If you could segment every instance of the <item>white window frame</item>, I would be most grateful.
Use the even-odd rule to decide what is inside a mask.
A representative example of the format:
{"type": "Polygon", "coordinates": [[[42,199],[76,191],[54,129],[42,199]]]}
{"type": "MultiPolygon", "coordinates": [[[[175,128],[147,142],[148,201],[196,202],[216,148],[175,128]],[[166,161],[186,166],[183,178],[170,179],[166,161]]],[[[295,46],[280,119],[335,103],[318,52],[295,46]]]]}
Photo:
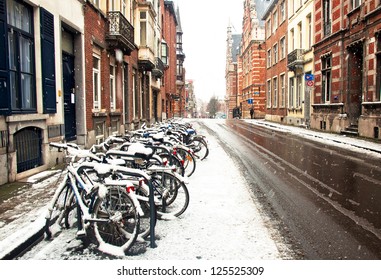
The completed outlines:
{"type": "Polygon", "coordinates": [[[280,60],[285,58],[286,56],[286,38],[285,36],[281,38],[280,41],[280,51],[281,55],[280,56],[280,60]]]}
{"type": "Polygon", "coordinates": [[[280,102],[279,107],[284,108],[285,106],[285,88],[286,84],[285,75],[284,73],[280,75],[280,88],[281,92],[280,97],[280,102]]]}
{"type": "Polygon", "coordinates": [[[269,49],[267,51],[267,68],[270,68],[272,66],[272,62],[271,51],[273,50],[269,49]]]}
{"type": "Polygon", "coordinates": [[[273,76],[273,91],[274,95],[273,100],[273,108],[277,108],[278,106],[278,78],[276,75],[274,78],[273,76]]]}
{"type": "Polygon", "coordinates": [[[280,11],[281,21],[280,23],[284,22],[286,18],[285,2],[285,0],[283,0],[280,5],[280,11]]]}
{"type": "Polygon", "coordinates": [[[113,63],[111,63],[110,66],[110,108],[111,110],[115,110],[116,108],[116,74],[115,76],[116,69],[116,65],[113,63]]]}
{"type": "Polygon", "coordinates": [[[362,1],[360,0],[352,0],[351,3],[352,1],[351,5],[352,3],[352,10],[358,8],[362,3],[362,1]]]}
{"type": "Polygon", "coordinates": [[[307,49],[311,49],[312,47],[313,38],[311,37],[313,37],[312,26],[312,16],[313,15],[309,14],[307,16],[307,25],[308,31],[307,29],[308,36],[307,34],[308,38],[308,44],[307,49]]]}
{"type": "Polygon", "coordinates": [[[275,43],[273,47],[274,56],[273,59],[274,64],[277,64],[279,59],[279,52],[278,43],[275,43]]]}
{"type": "Polygon", "coordinates": [[[330,55],[323,58],[322,58],[321,62],[322,70],[321,69],[322,75],[321,73],[322,79],[322,98],[323,103],[330,103],[330,99],[332,90],[332,56],[330,55]],[[329,58],[330,62],[330,64],[328,68],[327,66],[327,62],[329,58]],[[328,76],[328,80],[327,82],[327,78],[328,76]]]}
{"type": "Polygon", "coordinates": [[[96,110],[100,110],[101,108],[101,57],[93,53],[93,70],[92,68],[93,74],[93,108],[96,110]],[[94,58],[97,59],[98,63],[98,69],[96,68],[94,68],[94,58]],[[95,77],[97,74],[97,81],[95,81],[95,77]]]}
{"type": "Polygon", "coordinates": [[[303,75],[299,75],[297,76],[296,77],[296,89],[295,104],[296,108],[301,108],[301,101],[303,89],[303,75]]]}
{"type": "Polygon", "coordinates": [[[291,77],[289,80],[289,95],[288,93],[289,98],[288,103],[288,107],[289,109],[293,109],[294,107],[294,95],[295,87],[295,83],[294,78],[296,77],[291,77]]]}
{"type": "Polygon", "coordinates": [[[272,31],[274,34],[278,26],[278,12],[276,9],[273,13],[273,20],[272,31]]]}
{"type": "Polygon", "coordinates": [[[96,144],[98,145],[105,141],[105,123],[104,121],[100,121],[95,123],[95,132],[96,144]],[[100,126],[101,133],[99,133],[99,128],[100,126]]]}
{"type": "Polygon", "coordinates": [[[272,103],[271,95],[271,91],[272,79],[268,79],[270,80],[267,80],[267,108],[271,108],[271,101],[272,103]]]}

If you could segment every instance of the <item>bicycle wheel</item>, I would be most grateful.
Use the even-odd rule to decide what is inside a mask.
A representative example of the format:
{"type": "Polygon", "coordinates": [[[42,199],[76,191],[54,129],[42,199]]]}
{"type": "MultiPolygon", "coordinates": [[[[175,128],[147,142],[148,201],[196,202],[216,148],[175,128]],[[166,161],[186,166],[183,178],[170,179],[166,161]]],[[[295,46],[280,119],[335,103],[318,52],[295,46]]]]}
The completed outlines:
{"type": "Polygon", "coordinates": [[[179,175],[184,176],[185,172],[185,169],[183,165],[179,159],[179,158],[174,155],[171,155],[164,153],[158,155],[164,160],[167,160],[169,165],[170,166],[174,166],[176,169],[176,173],[181,174],[179,175]]]}
{"type": "Polygon", "coordinates": [[[161,202],[157,207],[158,215],[166,214],[170,214],[177,217],[184,213],[187,208],[189,204],[189,194],[188,190],[186,186],[182,181],[172,174],[167,172],[163,172],[157,171],[150,174],[155,194],[161,202]]]}
{"type": "Polygon", "coordinates": [[[139,232],[139,215],[133,202],[123,188],[115,186],[117,187],[109,187],[107,195],[104,199],[97,199],[94,206],[94,216],[98,219],[105,220],[94,222],[94,232],[98,242],[98,248],[102,251],[114,255],[125,255],[132,246],[136,240],[139,232]]]}
{"type": "Polygon", "coordinates": [[[194,172],[196,168],[196,162],[194,157],[191,152],[188,151],[182,148],[176,148],[177,152],[178,153],[179,153],[181,157],[184,161],[184,176],[190,177],[194,172]]]}
{"type": "Polygon", "coordinates": [[[56,191],[53,197],[51,204],[50,204],[46,218],[45,227],[46,238],[49,239],[60,231],[64,223],[63,219],[65,216],[67,204],[68,200],[72,193],[71,186],[69,182],[67,182],[67,176],[66,176],[59,187],[56,191]]]}
{"type": "Polygon", "coordinates": [[[191,143],[191,146],[193,150],[197,157],[201,160],[205,159],[208,155],[209,154],[209,150],[207,144],[202,140],[198,139],[194,139],[191,143]]]}

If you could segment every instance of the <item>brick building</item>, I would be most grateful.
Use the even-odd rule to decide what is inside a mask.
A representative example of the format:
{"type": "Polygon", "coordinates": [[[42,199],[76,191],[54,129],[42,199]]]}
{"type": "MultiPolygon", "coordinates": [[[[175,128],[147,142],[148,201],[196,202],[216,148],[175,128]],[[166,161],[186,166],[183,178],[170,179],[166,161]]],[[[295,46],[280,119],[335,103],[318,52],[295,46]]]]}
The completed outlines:
{"type": "Polygon", "coordinates": [[[278,122],[286,122],[287,110],[287,86],[287,75],[288,71],[287,64],[287,60],[288,48],[287,44],[288,40],[287,35],[288,26],[287,7],[288,1],[284,0],[273,0],[267,9],[262,18],[265,22],[265,33],[266,41],[265,45],[266,57],[266,78],[265,82],[266,94],[266,114],[265,119],[278,122]]]}
{"type": "Polygon", "coordinates": [[[161,97],[164,97],[162,102],[163,106],[162,110],[164,114],[163,113],[163,118],[170,118],[174,117],[175,103],[180,97],[177,91],[177,87],[176,83],[177,79],[177,41],[176,37],[177,33],[177,24],[178,24],[174,2],[172,1],[164,1],[164,7],[163,34],[163,40],[164,42],[163,47],[166,53],[166,58],[163,62],[167,67],[164,76],[163,82],[164,86],[163,93],[166,93],[161,97]]]}
{"type": "Polygon", "coordinates": [[[239,64],[240,80],[240,106],[242,114],[242,118],[250,118],[250,109],[254,108],[254,118],[264,118],[266,113],[265,106],[266,100],[265,83],[264,85],[265,75],[265,64],[266,58],[264,39],[265,41],[265,26],[264,21],[261,20],[261,16],[267,8],[269,2],[250,0],[244,0],[244,6],[242,36],[240,44],[239,64]]]}
{"type": "Polygon", "coordinates": [[[226,85],[226,90],[225,101],[227,104],[226,108],[227,112],[226,114],[228,119],[236,117],[237,110],[239,107],[239,102],[240,98],[238,84],[238,62],[239,48],[242,36],[239,34],[232,34],[232,26],[229,26],[227,32],[227,38],[226,61],[225,77],[226,85]]]}
{"type": "Polygon", "coordinates": [[[311,128],[335,132],[351,133],[370,138],[380,138],[379,131],[381,124],[381,85],[381,7],[380,0],[358,1],[315,1],[315,43],[314,47],[315,79],[315,87],[312,107],[311,128]]]}

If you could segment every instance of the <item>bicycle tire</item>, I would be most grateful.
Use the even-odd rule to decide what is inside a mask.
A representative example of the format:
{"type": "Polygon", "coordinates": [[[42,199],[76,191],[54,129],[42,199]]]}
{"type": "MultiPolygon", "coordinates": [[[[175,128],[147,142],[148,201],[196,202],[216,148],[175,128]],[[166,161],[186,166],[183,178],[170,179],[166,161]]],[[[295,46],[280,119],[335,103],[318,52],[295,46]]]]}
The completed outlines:
{"type": "Polygon", "coordinates": [[[190,177],[195,171],[196,169],[196,162],[194,157],[191,152],[188,151],[182,148],[178,148],[180,147],[176,148],[177,151],[180,155],[184,161],[184,176],[190,177]]]}
{"type": "Polygon", "coordinates": [[[189,192],[184,182],[182,181],[174,175],[168,172],[159,171],[155,171],[150,173],[152,182],[154,189],[154,195],[156,195],[162,203],[157,206],[157,210],[160,218],[160,213],[169,214],[178,217],[183,214],[186,210],[189,204],[190,197],[189,196],[189,192]]]}
{"type": "Polygon", "coordinates": [[[194,139],[191,143],[192,147],[193,145],[193,150],[194,152],[200,160],[204,160],[208,155],[209,154],[209,150],[207,144],[202,140],[198,139],[194,139]]]}
{"type": "Polygon", "coordinates": [[[63,220],[65,216],[67,201],[72,191],[71,188],[70,183],[67,182],[67,175],[59,187],[54,194],[52,203],[48,210],[48,215],[47,213],[44,229],[47,239],[49,239],[58,232],[60,231],[63,225],[63,220]],[[54,224],[58,227],[52,232],[51,228],[54,224]]]}
{"type": "Polygon", "coordinates": [[[133,202],[126,192],[124,188],[113,186],[108,188],[108,192],[105,198],[100,198],[96,200],[93,211],[94,215],[97,219],[107,219],[107,222],[94,222],[94,230],[95,236],[98,242],[98,249],[106,253],[114,255],[125,255],[134,244],[138,236],[140,223],[139,214],[133,202]]]}

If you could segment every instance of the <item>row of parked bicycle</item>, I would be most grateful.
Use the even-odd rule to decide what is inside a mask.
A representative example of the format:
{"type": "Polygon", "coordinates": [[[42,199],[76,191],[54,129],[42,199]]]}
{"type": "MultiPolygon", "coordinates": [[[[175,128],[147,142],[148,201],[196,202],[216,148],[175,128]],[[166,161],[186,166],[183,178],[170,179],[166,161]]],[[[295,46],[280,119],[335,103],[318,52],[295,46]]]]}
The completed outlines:
{"type": "Polygon", "coordinates": [[[102,143],[85,150],[72,143],[50,143],[51,147],[65,152],[68,164],[64,173],[64,177],[57,189],[49,205],[46,217],[45,231],[47,239],[51,239],[65,228],[77,227],[77,238],[87,243],[91,241],[96,243],[101,251],[110,254],[120,256],[124,256],[137,240],[142,241],[149,240],[151,247],[155,247],[155,226],[158,219],[172,219],[184,213],[189,204],[189,195],[186,178],[194,174],[197,161],[205,159],[209,152],[207,141],[205,137],[196,133],[191,124],[180,120],[172,120],[147,128],[144,124],[140,130],[126,132],[125,136],[112,136],[102,143]]]}

